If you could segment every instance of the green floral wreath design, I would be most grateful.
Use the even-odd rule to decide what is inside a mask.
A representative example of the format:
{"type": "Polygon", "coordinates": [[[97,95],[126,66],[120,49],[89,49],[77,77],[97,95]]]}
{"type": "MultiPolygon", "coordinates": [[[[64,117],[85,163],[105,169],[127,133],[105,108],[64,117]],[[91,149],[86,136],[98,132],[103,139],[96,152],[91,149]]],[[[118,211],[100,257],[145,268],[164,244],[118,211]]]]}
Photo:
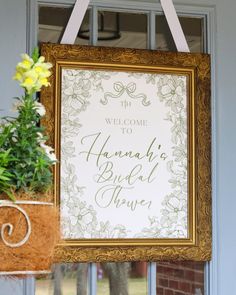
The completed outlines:
{"type": "MultiPolygon", "coordinates": [[[[79,117],[80,113],[86,111],[90,104],[91,90],[104,91],[102,84],[103,80],[108,80],[119,72],[91,71],[86,71],[65,69],[62,82],[62,116],[61,128],[62,132],[61,141],[61,148],[62,158],[61,167],[62,171],[61,184],[61,194],[67,197],[62,199],[61,204],[61,225],[64,238],[68,239],[87,238],[126,238],[129,232],[123,224],[112,225],[110,221],[102,222],[98,221],[96,210],[90,205],[86,201],[82,201],[82,197],[86,188],[79,185],[75,167],[72,163],[75,156],[75,147],[72,138],[77,136],[82,125],[80,124],[79,117]]],[[[187,181],[185,181],[187,172],[187,157],[186,153],[187,149],[186,111],[184,105],[184,97],[186,97],[185,77],[168,75],[137,73],[131,73],[128,77],[140,78],[144,78],[147,84],[151,83],[157,87],[157,97],[170,109],[165,118],[172,124],[172,134],[173,152],[174,160],[167,162],[167,168],[171,175],[170,182],[174,192],[166,196],[162,202],[161,217],[151,216],[148,217],[148,226],[144,228],[133,237],[136,238],[164,238],[186,237],[187,223],[187,181]]]]}

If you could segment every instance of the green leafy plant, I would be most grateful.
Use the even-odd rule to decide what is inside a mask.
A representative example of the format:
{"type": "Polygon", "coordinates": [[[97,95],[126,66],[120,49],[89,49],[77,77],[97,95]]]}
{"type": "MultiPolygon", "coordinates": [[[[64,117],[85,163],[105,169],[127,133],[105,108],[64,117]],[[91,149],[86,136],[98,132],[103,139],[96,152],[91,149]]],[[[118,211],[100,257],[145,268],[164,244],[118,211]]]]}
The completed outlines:
{"type": "Polygon", "coordinates": [[[37,101],[35,93],[40,91],[43,86],[49,86],[48,78],[50,75],[51,64],[45,62],[45,58],[39,55],[38,49],[35,49],[31,57],[26,54],[22,54],[22,61],[17,64],[14,79],[18,81],[25,91],[25,95],[20,98],[15,98],[14,109],[18,112],[18,116],[12,119],[8,118],[3,118],[0,128],[0,193],[6,193],[14,201],[14,193],[19,191],[34,192],[44,192],[52,185],[52,177],[51,166],[56,163],[56,158],[52,148],[45,144],[46,138],[43,134],[44,129],[39,125],[41,117],[45,115],[45,109],[43,105],[37,101]]]}
{"type": "Polygon", "coordinates": [[[7,168],[10,161],[13,160],[11,156],[9,156],[10,152],[10,150],[6,150],[8,151],[2,152],[0,154],[0,184],[1,192],[3,192],[7,194],[10,199],[14,201],[15,199],[15,198],[11,191],[10,192],[11,184],[11,179],[13,176],[8,170],[7,168]]]}

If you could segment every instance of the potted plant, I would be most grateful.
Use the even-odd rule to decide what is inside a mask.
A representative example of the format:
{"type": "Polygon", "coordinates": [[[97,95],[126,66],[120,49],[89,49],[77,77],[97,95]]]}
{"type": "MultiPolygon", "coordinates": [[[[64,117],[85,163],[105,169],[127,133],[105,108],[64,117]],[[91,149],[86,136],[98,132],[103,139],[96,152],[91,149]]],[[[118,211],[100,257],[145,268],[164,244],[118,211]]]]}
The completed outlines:
{"type": "Polygon", "coordinates": [[[53,255],[53,251],[57,238],[57,220],[56,211],[53,205],[52,198],[52,167],[56,162],[56,158],[52,148],[46,144],[46,138],[43,133],[44,129],[40,124],[40,120],[45,114],[45,108],[38,100],[36,95],[42,88],[50,85],[48,79],[52,65],[46,62],[44,57],[40,56],[37,47],[31,57],[26,54],[22,54],[22,61],[17,64],[16,68],[16,72],[13,78],[18,81],[20,85],[24,90],[24,95],[20,98],[15,98],[14,109],[19,114],[13,118],[6,117],[1,119],[0,130],[0,250],[1,254],[0,259],[0,274],[12,274],[43,273],[49,271],[50,266],[53,255]]]}

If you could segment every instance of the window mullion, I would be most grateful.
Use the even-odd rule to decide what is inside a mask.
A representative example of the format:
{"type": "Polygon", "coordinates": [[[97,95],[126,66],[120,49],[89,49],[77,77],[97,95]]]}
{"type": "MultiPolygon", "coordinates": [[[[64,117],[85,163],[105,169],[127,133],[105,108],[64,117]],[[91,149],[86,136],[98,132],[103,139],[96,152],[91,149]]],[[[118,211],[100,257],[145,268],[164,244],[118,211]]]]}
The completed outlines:
{"type": "Polygon", "coordinates": [[[90,38],[90,45],[96,46],[95,45],[97,44],[98,32],[98,19],[97,15],[98,15],[97,11],[97,6],[93,6],[91,9],[90,14],[90,33],[91,31],[90,38]]]}
{"type": "Polygon", "coordinates": [[[156,269],[157,265],[156,262],[149,262],[148,265],[148,271],[147,275],[148,283],[148,295],[155,295],[156,293],[156,269]]]}
{"type": "Polygon", "coordinates": [[[155,12],[151,11],[148,15],[148,24],[147,41],[147,48],[152,50],[156,49],[156,40],[155,23],[156,21],[155,12]]]}
{"type": "Polygon", "coordinates": [[[88,272],[88,277],[89,291],[89,295],[96,295],[97,293],[97,267],[96,263],[89,263],[88,272]]]}

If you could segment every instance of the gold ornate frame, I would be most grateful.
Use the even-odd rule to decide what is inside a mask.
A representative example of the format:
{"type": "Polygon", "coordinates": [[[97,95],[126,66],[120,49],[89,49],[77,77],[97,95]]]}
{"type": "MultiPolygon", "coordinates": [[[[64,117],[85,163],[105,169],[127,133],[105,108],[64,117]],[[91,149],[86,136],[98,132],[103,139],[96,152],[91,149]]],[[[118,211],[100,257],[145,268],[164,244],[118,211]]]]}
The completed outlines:
{"type": "MultiPolygon", "coordinates": [[[[173,53],[141,50],[80,46],[43,44],[41,48],[41,53],[47,60],[53,64],[53,74],[50,80],[51,86],[42,91],[41,100],[46,107],[47,113],[42,125],[46,126],[50,144],[54,145],[57,157],[60,158],[60,75],[62,66],[83,68],[90,69],[94,67],[101,69],[125,71],[127,69],[134,71],[141,69],[146,72],[158,72],[181,74],[188,75],[188,91],[191,98],[188,105],[188,145],[189,195],[188,210],[189,239],[133,239],[117,240],[113,239],[95,240],[88,239],[84,240],[63,240],[58,244],[55,254],[55,261],[78,261],[82,262],[95,261],[121,261],[144,260],[148,261],[163,260],[210,260],[211,256],[211,135],[210,102],[210,59],[208,55],[202,54],[173,53]]],[[[60,167],[58,164],[54,171],[54,180],[55,203],[59,205],[60,175],[60,167]]]]}

